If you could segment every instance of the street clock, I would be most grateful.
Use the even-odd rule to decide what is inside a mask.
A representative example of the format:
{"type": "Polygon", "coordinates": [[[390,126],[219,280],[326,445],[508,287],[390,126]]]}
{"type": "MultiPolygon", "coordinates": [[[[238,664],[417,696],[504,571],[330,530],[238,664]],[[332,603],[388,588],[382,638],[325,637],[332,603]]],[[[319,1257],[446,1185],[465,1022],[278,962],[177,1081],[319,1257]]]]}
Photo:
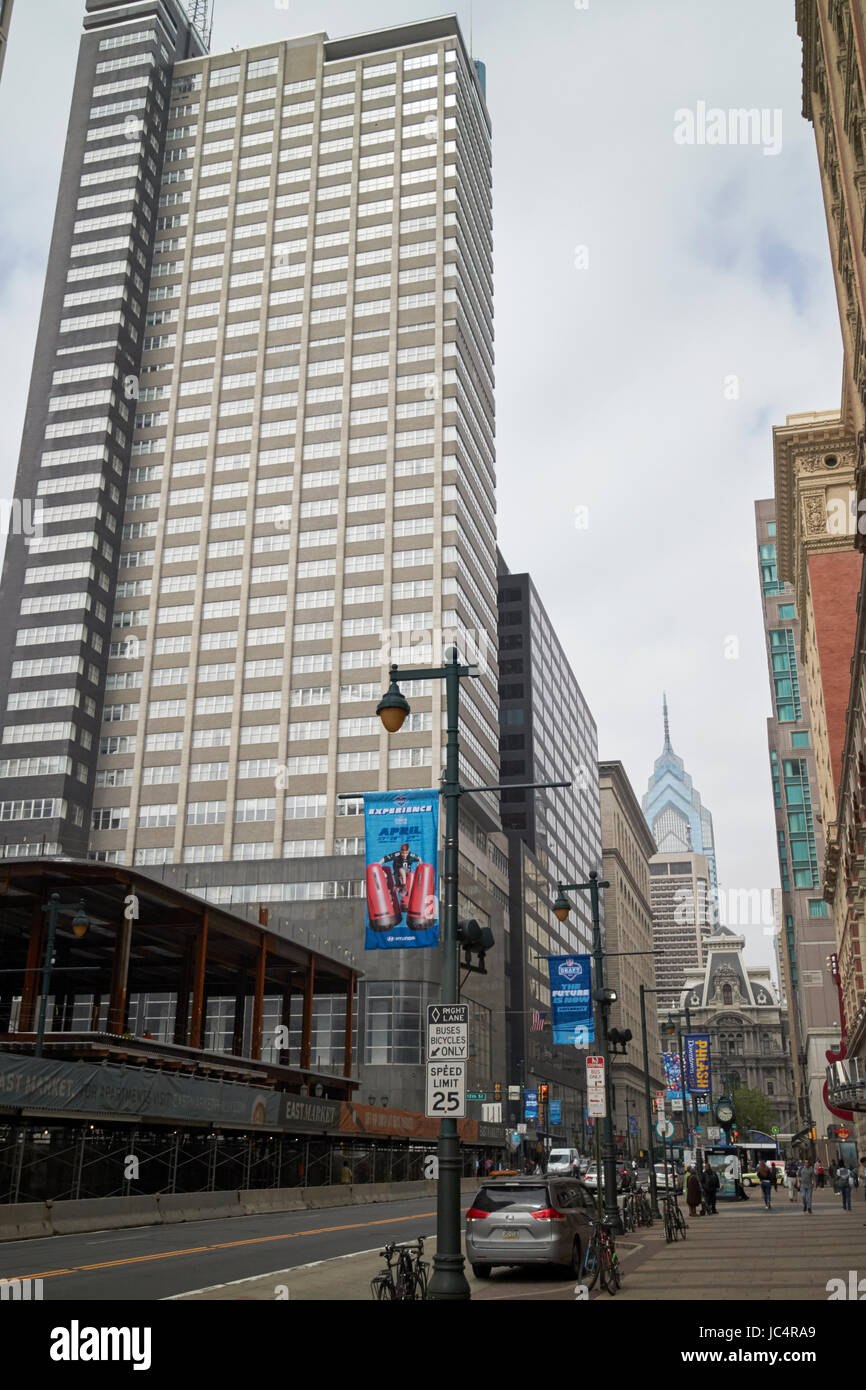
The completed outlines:
{"type": "Polygon", "coordinates": [[[734,1115],[733,1103],[727,1097],[722,1097],[717,1104],[716,1109],[716,1116],[718,1120],[723,1126],[727,1126],[733,1121],[734,1115]]]}

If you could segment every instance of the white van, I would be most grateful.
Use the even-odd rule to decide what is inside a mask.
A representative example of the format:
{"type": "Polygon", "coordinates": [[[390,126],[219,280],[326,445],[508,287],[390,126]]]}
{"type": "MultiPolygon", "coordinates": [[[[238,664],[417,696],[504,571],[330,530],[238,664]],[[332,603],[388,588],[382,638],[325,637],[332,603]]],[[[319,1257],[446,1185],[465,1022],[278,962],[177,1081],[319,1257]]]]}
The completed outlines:
{"type": "Polygon", "coordinates": [[[552,1148],[547,1155],[547,1173],[551,1175],[562,1175],[577,1176],[580,1162],[580,1156],[577,1150],[573,1148],[552,1148]]]}

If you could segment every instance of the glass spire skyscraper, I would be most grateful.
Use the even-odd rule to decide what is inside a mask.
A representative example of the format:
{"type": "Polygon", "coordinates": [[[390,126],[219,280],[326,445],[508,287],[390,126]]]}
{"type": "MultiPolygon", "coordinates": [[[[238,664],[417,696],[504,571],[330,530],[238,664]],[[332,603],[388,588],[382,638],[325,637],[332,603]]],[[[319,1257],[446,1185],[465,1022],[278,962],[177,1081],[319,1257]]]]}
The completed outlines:
{"type": "Polygon", "coordinates": [[[643,812],[661,854],[700,853],[706,857],[709,868],[711,890],[718,889],[712,818],[685,770],[683,760],[674,752],[671,742],[666,695],[663,699],[664,743],[661,755],[657,758],[642,803],[643,812]]]}

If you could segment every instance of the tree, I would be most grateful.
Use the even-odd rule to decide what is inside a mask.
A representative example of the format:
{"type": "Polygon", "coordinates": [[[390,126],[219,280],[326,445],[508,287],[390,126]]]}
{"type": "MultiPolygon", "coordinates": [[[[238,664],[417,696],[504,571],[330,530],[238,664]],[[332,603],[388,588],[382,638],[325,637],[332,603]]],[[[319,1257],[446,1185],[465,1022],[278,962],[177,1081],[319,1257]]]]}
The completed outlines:
{"type": "Polygon", "coordinates": [[[769,1133],[775,1118],[775,1113],[771,1102],[762,1092],[751,1088],[743,1087],[735,1090],[732,1097],[735,1115],[734,1123],[739,1132],[741,1141],[747,1138],[748,1131],[753,1130],[769,1133]]]}

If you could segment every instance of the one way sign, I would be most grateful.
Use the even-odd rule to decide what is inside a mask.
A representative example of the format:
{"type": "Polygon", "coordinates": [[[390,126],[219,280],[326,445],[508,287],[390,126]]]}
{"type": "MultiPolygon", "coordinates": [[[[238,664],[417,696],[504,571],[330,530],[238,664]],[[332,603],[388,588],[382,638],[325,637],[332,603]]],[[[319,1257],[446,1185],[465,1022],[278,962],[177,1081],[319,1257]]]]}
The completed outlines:
{"type": "Polygon", "coordinates": [[[427,1060],[464,1060],[468,1058],[468,1005],[434,1005],[427,1008],[427,1060]]]}

